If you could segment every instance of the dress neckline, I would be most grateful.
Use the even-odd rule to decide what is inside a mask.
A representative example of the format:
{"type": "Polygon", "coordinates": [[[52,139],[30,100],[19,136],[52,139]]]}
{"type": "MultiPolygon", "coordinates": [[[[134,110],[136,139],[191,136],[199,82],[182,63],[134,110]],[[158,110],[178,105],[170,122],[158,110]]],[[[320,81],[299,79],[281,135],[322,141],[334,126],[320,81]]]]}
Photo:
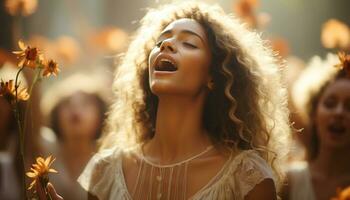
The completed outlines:
{"type": "Polygon", "coordinates": [[[140,159],[144,160],[146,163],[152,166],[159,168],[169,168],[184,164],[185,163],[189,162],[203,155],[213,149],[213,145],[207,146],[205,150],[188,158],[181,161],[176,162],[171,164],[164,164],[166,165],[157,164],[149,160],[145,155],[143,150],[143,146],[140,145],[138,148],[139,154],[136,155],[139,155],[140,159]]]}
{"type": "MultiPolygon", "coordinates": [[[[232,152],[229,158],[225,162],[221,168],[203,187],[196,192],[190,197],[188,199],[192,200],[196,198],[209,189],[214,187],[221,182],[222,179],[227,177],[222,175],[231,164],[231,170],[236,170],[237,167],[241,160],[248,154],[252,152],[254,152],[254,150],[245,150],[240,152],[235,155],[232,152]],[[217,178],[221,176],[219,179],[217,178]]],[[[123,167],[123,156],[120,156],[120,158],[118,164],[118,168],[120,175],[121,173],[121,178],[122,186],[125,191],[126,195],[129,200],[133,200],[133,199],[126,184],[123,167]]],[[[124,153],[123,151],[122,154],[124,153]]]]}

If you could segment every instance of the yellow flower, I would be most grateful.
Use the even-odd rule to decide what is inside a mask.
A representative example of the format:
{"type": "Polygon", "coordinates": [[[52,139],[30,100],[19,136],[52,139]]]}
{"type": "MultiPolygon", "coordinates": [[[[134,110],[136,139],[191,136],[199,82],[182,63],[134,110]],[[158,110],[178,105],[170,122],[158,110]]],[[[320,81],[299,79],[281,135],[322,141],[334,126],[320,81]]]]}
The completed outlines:
{"type": "Polygon", "coordinates": [[[44,180],[45,183],[49,182],[48,181],[48,173],[59,173],[54,169],[50,168],[50,167],[55,160],[55,158],[51,155],[45,159],[41,157],[39,157],[36,159],[36,163],[32,165],[31,170],[25,174],[29,177],[34,179],[30,185],[28,189],[29,190],[33,188],[37,182],[37,181],[44,180]]]}
{"type": "Polygon", "coordinates": [[[330,199],[333,200],[349,200],[350,198],[350,186],[342,190],[341,189],[337,189],[337,197],[334,197],[330,199]]]}
{"type": "Polygon", "coordinates": [[[36,62],[42,62],[43,58],[42,59],[42,55],[39,50],[35,47],[26,46],[22,41],[19,41],[18,44],[21,50],[22,51],[14,51],[13,53],[17,55],[19,60],[20,59],[21,59],[18,64],[18,67],[28,67],[34,69],[37,65],[38,63],[36,62]]]}
{"type": "Polygon", "coordinates": [[[338,64],[334,66],[337,67],[338,67],[346,72],[346,73],[350,78],[350,54],[348,55],[344,52],[338,52],[338,56],[341,63],[338,64]]]}
{"type": "MultiPolygon", "coordinates": [[[[5,82],[1,80],[0,85],[0,96],[4,97],[10,104],[14,104],[16,99],[16,89],[12,79],[7,82],[5,82]]],[[[17,94],[17,99],[20,100],[25,101],[29,99],[29,94],[27,93],[27,89],[25,88],[19,89],[18,87],[17,94]]]]}
{"type": "Polygon", "coordinates": [[[46,76],[50,76],[52,73],[55,77],[57,75],[60,70],[59,71],[58,65],[54,60],[50,59],[49,61],[45,62],[44,67],[43,76],[48,77],[46,76]]]}

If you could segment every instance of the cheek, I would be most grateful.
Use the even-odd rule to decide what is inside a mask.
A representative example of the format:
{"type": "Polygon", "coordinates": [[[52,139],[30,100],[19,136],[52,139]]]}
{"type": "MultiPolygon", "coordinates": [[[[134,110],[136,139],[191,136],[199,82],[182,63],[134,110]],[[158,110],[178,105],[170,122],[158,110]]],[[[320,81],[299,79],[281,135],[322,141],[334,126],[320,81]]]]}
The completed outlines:
{"type": "Polygon", "coordinates": [[[184,81],[184,83],[188,83],[192,85],[202,86],[205,85],[205,84],[208,79],[209,74],[210,60],[208,56],[204,53],[193,53],[188,55],[182,59],[181,66],[183,67],[181,71],[182,75],[187,78],[184,81]]]}
{"type": "Polygon", "coordinates": [[[329,119],[329,111],[327,107],[326,109],[326,107],[322,105],[318,105],[316,109],[315,119],[316,121],[316,125],[318,129],[322,128],[326,126],[326,123],[329,119]]]}
{"type": "Polygon", "coordinates": [[[100,125],[100,121],[99,110],[96,108],[97,107],[92,105],[88,107],[82,112],[82,116],[83,120],[82,126],[84,126],[85,132],[87,132],[89,134],[95,134],[96,132],[96,131],[100,125]]]}
{"type": "Polygon", "coordinates": [[[316,133],[318,138],[320,142],[324,143],[328,143],[329,141],[329,136],[327,128],[327,122],[329,118],[327,108],[321,105],[317,105],[319,106],[317,107],[314,119],[315,119],[315,123],[316,133]]]}
{"type": "Polygon", "coordinates": [[[321,121],[324,120],[325,116],[326,118],[327,112],[326,108],[322,107],[324,106],[319,105],[318,107],[317,105],[316,112],[316,119],[321,121]]]}
{"type": "Polygon", "coordinates": [[[148,66],[151,66],[151,62],[152,63],[155,61],[156,57],[156,55],[160,52],[154,48],[155,49],[152,49],[149,55],[148,60],[148,66]]]}
{"type": "Polygon", "coordinates": [[[61,131],[66,132],[69,130],[70,124],[70,114],[69,110],[62,108],[61,108],[58,113],[58,126],[59,126],[61,131]]]}
{"type": "Polygon", "coordinates": [[[98,126],[99,120],[99,113],[97,109],[96,108],[92,108],[84,114],[86,118],[86,123],[89,127],[89,125],[94,129],[98,126]]]}

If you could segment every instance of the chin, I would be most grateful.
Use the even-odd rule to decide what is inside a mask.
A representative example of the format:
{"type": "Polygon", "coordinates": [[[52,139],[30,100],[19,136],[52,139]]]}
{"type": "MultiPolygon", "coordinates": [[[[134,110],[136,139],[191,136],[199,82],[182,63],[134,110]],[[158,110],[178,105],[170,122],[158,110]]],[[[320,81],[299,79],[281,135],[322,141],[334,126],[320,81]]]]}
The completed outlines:
{"type": "Polygon", "coordinates": [[[151,90],[153,94],[157,95],[157,96],[165,94],[175,94],[179,92],[178,86],[177,88],[176,85],[169,83],[153,82],[150,87],[151,90]]]}
{"type": "Polygon", "coordinates": [[[339,149],[350,148],[350,141],[346,139],[340,139],[328,138],[327,142],[326,140],[325,142],[328,147],[334,149],[339,149]]]}
{"type": "Polygon", "coordinates": [[[157,96],[166,95],[172,95],[185,96],[192,97],[198,95],[201,91],[201,90],[200,86],[197,86],[189,85],[183,82],[181,84],[177,83],[180,81],[160,80],[152,80],[150,84],[150,88],[152,93],[157,96]]]}

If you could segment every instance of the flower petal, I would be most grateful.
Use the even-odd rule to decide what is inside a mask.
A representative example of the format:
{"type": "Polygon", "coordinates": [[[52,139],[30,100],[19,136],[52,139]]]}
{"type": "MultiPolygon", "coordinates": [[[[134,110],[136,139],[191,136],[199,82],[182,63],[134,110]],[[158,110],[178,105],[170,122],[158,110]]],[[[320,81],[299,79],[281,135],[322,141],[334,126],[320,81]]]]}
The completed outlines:
{"type": "Polygon", "coordinates": [[[38,164],[42,162],[43,163],[44,163],[44,159],[43,158],[39,156],[39,158],[38,156],[36,160],[38,164]]]}
{"type": "Polygon", "coordinates": [[[49,166],[50,163],[52,158],[52,155],[51,155],[45,159],[45,165],[48,166],[49,166]]]}
{"type": "Polygon", "coordinates": [[[23,50],[27,49],[26,48],[26,47],[23,41],[21,40],[19,40],[18,43],[19,47],[23,50]]]}
{"type": "Polygon", "coordinates": [[[23,59],[18,63],[18,67],[23,67],[23,65],[25,61],[25,59],[23,59]]]}
{"type": "Polygon", "coordinates": [[[13,54],[19,54],[17,55],[21,54],[25,54],[24,53],[23,51],[12,51],[13,54]]]}
{"type": "Polygon", "coordinates": [[[51,168],[50,170],[49,168],[49,172],[56,173],[58,173],[58,171],[54,169],[51,168]]]}
{"type": "Polygon", "coordinates": [[[52,164],[52,163],[57,159],[53,157],[50,162],[48,166],[49,168],[52,164]]]}
{"type": "Polygon", "coordinates": [[[46,77],[50,75],[50,72],[47,70],[46,69],[43,73],[43,76],[46,77]]]}
{"type": "Polygon", "coordinates": [[[26,175],[31,178],[33,178],[37,177],[38,174],[35,172],[27,172],[26,175]]]}
{"type": "Polygon", "coordinates": [[[28,62],[26,66],[32,69],[35,69],[36,67],[36,63],[37,62],[33,61],[28,60],[28,62]]]}
{"type": "Polygon", "coordinates": [[[36,183],[36,179],[33,181],[32,182],[28,188],[28,190],[32,189],[33,187],[36,183]]]}
{"type": "Polygon", "coordinates": [[[38,164],[32,164],[32,168],[37,169],[40,167],[38,164]]]}

